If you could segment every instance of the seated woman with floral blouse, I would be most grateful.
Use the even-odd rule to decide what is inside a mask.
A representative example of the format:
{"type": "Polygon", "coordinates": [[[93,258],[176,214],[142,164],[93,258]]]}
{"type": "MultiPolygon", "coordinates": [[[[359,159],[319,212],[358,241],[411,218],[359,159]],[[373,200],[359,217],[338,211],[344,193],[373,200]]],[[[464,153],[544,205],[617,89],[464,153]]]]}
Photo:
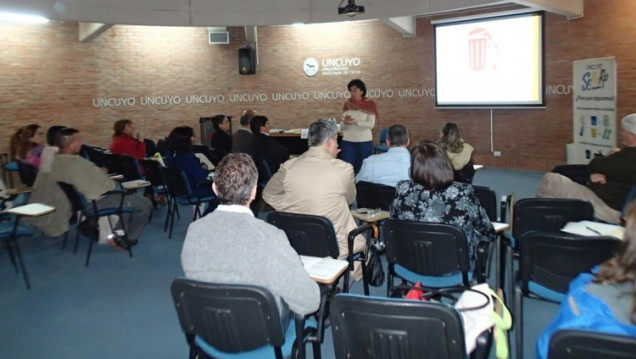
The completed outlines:
{"type": "Polygon", "coordinates": [[[390,213],[392,219],[408,220],[433,223],[440,223],[458,226],[464,230],[468,241],[470,265],[472,271],[477,257],[477,244],[481,241],[493,241],[495,237],[495,231],[485,211],[479,202],[471,185],[453,181],[453,168],[445,152],[437,145],[431,142],[421,142],[411,150],[411,179],[398,182],[396,186],[396,195],[392,203],[390,213]]]}

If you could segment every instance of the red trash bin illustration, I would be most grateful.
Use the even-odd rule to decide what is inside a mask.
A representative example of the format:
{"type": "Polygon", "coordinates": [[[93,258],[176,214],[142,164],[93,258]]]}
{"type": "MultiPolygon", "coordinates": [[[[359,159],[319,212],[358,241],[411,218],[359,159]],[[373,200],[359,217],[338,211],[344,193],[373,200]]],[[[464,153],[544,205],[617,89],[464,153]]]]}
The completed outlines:
{"type": "Polygon", "coordinates": [[[477,28],[468,33],[469,59],[469,68],[472,70],[482,70],[486,68],[487,52],[488,47],[488,43],[491,39],[491,35],[487,31],[485,28],[477,28]]]}

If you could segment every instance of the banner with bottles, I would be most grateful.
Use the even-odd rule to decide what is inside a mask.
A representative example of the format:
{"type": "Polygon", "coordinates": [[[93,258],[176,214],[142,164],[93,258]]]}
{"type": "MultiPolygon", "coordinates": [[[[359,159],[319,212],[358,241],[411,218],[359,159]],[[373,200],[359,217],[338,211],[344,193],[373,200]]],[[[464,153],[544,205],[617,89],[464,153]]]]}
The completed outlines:
{"type": "Polygon", "coordinates": [[[603,155],[616,146],[617,133],[616,122],[616,61],[614,57],[573,61],[573,135],[574,143],[568,146],[568,163],[586,164],[596,156],[603,155]]]}

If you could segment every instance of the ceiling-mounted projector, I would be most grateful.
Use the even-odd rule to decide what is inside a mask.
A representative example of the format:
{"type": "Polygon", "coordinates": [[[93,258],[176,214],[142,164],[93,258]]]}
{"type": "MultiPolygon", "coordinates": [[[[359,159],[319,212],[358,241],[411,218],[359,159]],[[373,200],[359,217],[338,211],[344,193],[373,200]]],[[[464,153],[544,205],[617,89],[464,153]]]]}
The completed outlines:
{"type": "MultiPolygon", "coordinates": [[[[338,7],[338,14],[340,15],[344,15],[342,14],[352,17],[356,15],[356,14],[360,14],[365,12],[365,10],[364,6],[359,6],[355,4],[355,0],[348,0],[348,1],[347,5],[338,7]]],[[[342,6],[342,3],[344,0],[341,3],[342,6]]]]}

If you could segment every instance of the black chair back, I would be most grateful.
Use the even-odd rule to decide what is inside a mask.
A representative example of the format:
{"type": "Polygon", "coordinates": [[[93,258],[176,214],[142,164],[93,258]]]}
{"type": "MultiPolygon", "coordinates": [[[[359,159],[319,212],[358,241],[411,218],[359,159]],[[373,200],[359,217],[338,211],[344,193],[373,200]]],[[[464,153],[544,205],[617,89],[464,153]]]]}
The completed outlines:
{"type": "Polygon", "coordinates": [[[104,164],[110,173],[116,173],[120,174],[124,177],[124,181],[129,181],[136,180],[141,178],[141,172],[139,162],[135,157],[127,155],[119,154],[104,154],[103,158],[104,160],[104,164]]]}
{"type": "Polygon", "coordinates": [[[271,293],[266,289],[255,286],[206,283],[183,279],[175,279],[170,287],[181,327],[187,338],[190,345],[194,345],[194,337],[197,336],[205,342],[220,351],[231,353],[243,352],[269,344],[277,348],[277,357],[282,358],[280,348],[285,340],[277,305],[271,293]]]}
{"type": "Polygon", "coordinates": [[[153,186],[157,186],[163,188],[167,190],[166,181],[163,173],[163,169],[160,163],[154,160],[148,159],[144,159],[141,163],[145,176],[146,180],[150,182],[153,186]]]}
{"type": "Polygon", "coordinates": [[[104,149],[99,147],[83,144],[81,148],[81,152],[83,157],[84,157],[93,163],[98,167],[104,167],[104,162],[103,157],[105,153],[104,149]]]}
{"type": "Polygon", "coordinates": [[[358,208],[369,208],[374,209],[379,208],[385,211],[389,211],[390,206],[395,196],[395,187],[388,186],[364,181],[356,182],[356,200],[358,208]]]}
{"type": "Polygon", "coordinates": [[[332,223],[328,218],[321,216],[272,211],[267,215],[267,222],[277,227],[285,232],[291,245],[299,255],[305,255],[319,257],[327,257],[338,258],[339,254],[339,249],[336,234],[332,223]]]}
{"type": "Polygon", "coordinates": [[[495,191],[492,188],[483,186],[473,186],[475,194],[479,201],[481,205],[485,210],[488,217],[491,222],[495,222],[498,221],[497,212],[497,199],[495,191]]]}
{"type": "Polygon", "coordinates": [[[330,307],[333,339],[336,358],[377,359],[388,359],[399,358],[404,359],[427,358],[466,359],[464,331],[461,317],[457,310],[447,304],[396,299],[339,294],[334,297],[330,307]]]}
{"type": "Polygon", "coordinates": [[[528,295],[528,283],[531,281],[560,293],[566,293],[570,282],[581,273],[590,272],[593,267],[615,256],[620,248],[621,240],[614,237],[585,237],[562,233],[530,232],[521,237],[520,256],[520,281],[522,293],[528,295]]]}
{"type": "Polygon", "coordinates": [[[567,164],[563,165],[558,165],[553,168],[551,172],[560,174],[568,178],[577,183],[584,185],[589,181],[590,174],[587,165],[583,164],[567,164]]]}
{"type": "Polygon", "coordinates": [[[594,209],[590,203],[586,201],[575,199],[532,198],[531,198],[526,198],[517,201],[514,205],[513,216],[512,233],[518,249],[519,240],[525,232],[534,231],[558,233],[564,227],[567,222],[575,222],[583,220],[593,220],[594,209]]]}
{"type": "Polygon", "coordinates": [[[144,140],[143,141],[145,145],[145,149],[146,157],[153,157],[157,151],[157,147],[154,141],[150,139],[144,138],[144,140]]]}
{"type": "Polygon", "coordinates": [[[428,223],[412,221],[389,219],[386,224],[385,231],[386,257],[389,264],[389,272],[393,274],[393,265],[398,264],[408,270],[420,275],[433,276],[440,276],[458,271],[462,272],[464,284],[468,286],[469,257],[467,240],[464,232],[461,228],[451,225],[436,223],[428,223]]]}
{"type": "Polygon", "coordinates": [[[18,168],[18,172],[20,180],[23,184],[29,187],[32,187],[36,179],[39,169],[35,166],[31,164],[18,160],[16,162],[18,168]]]}
{"type": "Polygon", "coordinates": [[[634,358],[636,351],[636,338],[628,336],[608,334],[600,332],[585,330],[576,330],[568,329],[556,331],[550,340],[548,355],[548,359],[629,359],[634,358]]]}

